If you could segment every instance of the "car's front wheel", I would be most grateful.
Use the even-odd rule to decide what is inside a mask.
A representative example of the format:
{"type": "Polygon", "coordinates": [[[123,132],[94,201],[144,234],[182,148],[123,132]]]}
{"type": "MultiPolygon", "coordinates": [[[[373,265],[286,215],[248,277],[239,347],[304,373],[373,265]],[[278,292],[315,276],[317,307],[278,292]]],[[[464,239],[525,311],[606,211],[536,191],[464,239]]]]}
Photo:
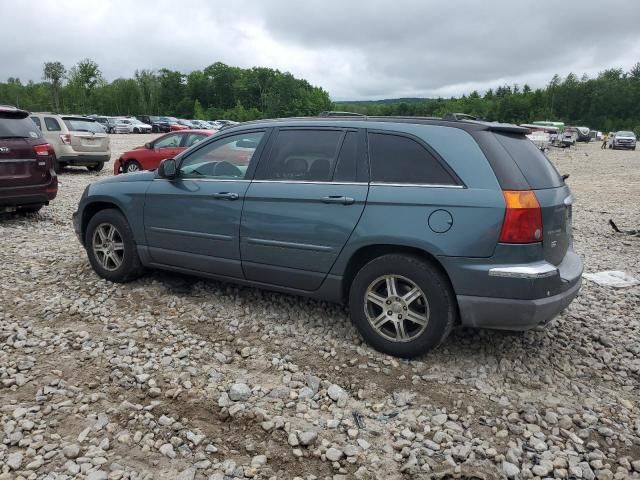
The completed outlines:
{"type": "Polygon", "coordinates": [[[453,327],[457,314],[457,310],[453,293],[446,277],[430,263],[415,256],[402,254],[389,254],[374,259],[362,267],[355,277],[350,289],[349,302],[352,320],[367,343],[382,352],[399,357],[408,358],[423,354],[437,347],[448,335],[453,327]]]}
{"type": "Polygon", "coordinates": [[[143,273],[144,269],[138,255],[133,233],[124,216],[118,210],[112,209],[98,211],[89,221],[85,235],[85,245],[91,265],[96,273],[103,278],[114,282],[123,283],[136,279],[143,273]]]}

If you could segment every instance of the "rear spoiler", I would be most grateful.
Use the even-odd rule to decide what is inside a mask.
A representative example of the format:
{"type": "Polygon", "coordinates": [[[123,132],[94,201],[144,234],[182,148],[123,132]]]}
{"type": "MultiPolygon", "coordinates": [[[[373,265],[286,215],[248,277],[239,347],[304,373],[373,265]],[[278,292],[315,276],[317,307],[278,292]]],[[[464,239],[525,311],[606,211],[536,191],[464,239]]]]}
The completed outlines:
{"type": "Polygon", "coordinates": [[[528,128],[522,127],[512,124],[501,123],[493,122],[488,122],[472,120],[468,120],[459,120],[466,123],[470,123],[484,126],[490,131],[508,133],[512,133],[526,135],[530,133],[530,131],[528,128]]]}

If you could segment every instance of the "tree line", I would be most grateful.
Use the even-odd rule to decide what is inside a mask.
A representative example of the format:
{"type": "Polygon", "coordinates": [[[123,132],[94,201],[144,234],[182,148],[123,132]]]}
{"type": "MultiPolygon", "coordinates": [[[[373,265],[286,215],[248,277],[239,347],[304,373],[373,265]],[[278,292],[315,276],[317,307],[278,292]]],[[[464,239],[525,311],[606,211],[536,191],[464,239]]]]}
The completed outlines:
{"type": "Polygon", "coordinates": [[[292,75],[275,69],[260,67],[245,69],[217,62],[201,70],[196,70],[187,74],[164,68],[157,70],[137,70],[133,78],[119,78],[109,82],[104,79],[99,65],[91,59],[85,59],[68,69],[60,61],[48,62],[43,65],[42,81],[22,83],[19,78],[11,77],[5,82],[0,82],[0,104],[9,104],[31,111],[49,111],[79,114],[126,115],[163,115],[197,119],[214,119],[225,118],[241,121],[263,118],[317,115],[320,111],[331,109],[331,101],[326,91],[292,75]]]}
{"type": "Polygon", "coordinates": [[[446,113],[460,112],[470,114],[486,120],[520,124],[541,120],[562,121],[570,125],[585,126],[605,132],[623,130],[634,130],[640,137],[640,61],[628,73],[621,69],[608,69],[591,78],[585,75],[580,78],[572,73],[563,78],[556,74],[545,87],[533,90],[527,85],[507,85],[487,90],[482,96],[477,90],[458,98],[410,99],[403,101],[341,102],[334,105],[335,109],[362,113],[368,115],[434,116],[440,117],[446,113]]]}
{"type": "Polygon", "coordinates": [[[631,129],[640,135],[640,62],[627,72],[620,68],[605,70],[593,78],[584,75],[580,78],[572,73],[563,78],[556,74],[545,87],[533,90],[527,85],[506,85],[480,93],[475,91],[457,98],[417,99],[332,103],[326,91],[286,72],[263,67],[245,69],[218,62],[187,74],[165,68],[158,70],[138,70],[132,78],[120,78],[106,82],[99,67],[92,59],[85,59],[68,69],[60,62],[48,62],[43,65],[42,81],[22,83],[19,78],[11,77],[5,82],[0,82],[0,104],[10,104],[32,111],[49,111],[80,114],[127,115],[164,115],[200,119],[227,118],[242,121],[264,118],[316,115],[323,110],[343,110],[372,115],[431,116],[439,117],[449,112],[464,112],[487,120],[521,124],[539,120],[553,120],[604,131],[631,129]]]}

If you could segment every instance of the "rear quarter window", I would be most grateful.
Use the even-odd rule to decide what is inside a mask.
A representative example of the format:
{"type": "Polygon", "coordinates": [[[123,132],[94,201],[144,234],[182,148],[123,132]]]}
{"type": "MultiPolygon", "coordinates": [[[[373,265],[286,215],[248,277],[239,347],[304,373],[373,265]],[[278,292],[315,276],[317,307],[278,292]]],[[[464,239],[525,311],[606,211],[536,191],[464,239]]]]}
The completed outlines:
{"type": "Polygon", "coordinates": [[[457,181],[453,177],[434,155],[422,145],[412,138],[395,134],[379,133],[369,133],[369,152],[371,175],[371,181],[378,183],[411,184],[444,185],[456,185],[457,181]]]}
{"type": "Polygon", "coordinates": [[[44,122],[47,130],[50,131],[61,131],[61,127],[59,123],[55,118],[49,117],[44,117],[44,122]]]}
{"type": "Polygon", "coordinates": [[[525,178],[531,189],[544,189],[561,187],[564,183],[556,168],[540,149],[535,146],[529,139],[522,135],[496,132],[495,137],[509,155],[525,178]]]}

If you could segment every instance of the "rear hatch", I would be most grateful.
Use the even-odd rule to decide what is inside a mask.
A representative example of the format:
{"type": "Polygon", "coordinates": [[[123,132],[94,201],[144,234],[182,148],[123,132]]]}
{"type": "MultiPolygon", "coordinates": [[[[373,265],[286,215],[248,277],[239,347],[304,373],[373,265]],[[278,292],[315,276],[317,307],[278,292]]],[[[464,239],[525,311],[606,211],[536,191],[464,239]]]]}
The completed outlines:
{"type": "Polygon", "coordinates": [[[69,141],[74,151],[85,153],[107,153],[109,149],[109,137],[103,130],[98,123],[93,120],[81,117],[61,117],[69,131],[69,141]]]}
{"type": "Polygon", "coordinates": [[[549,159],[545,156],[543,152],[524,136],[515,134],[496,132],[495,136],[515,163],[529,186],[534,192],[541,208],[543,226],[542,239],[544,259],[550,263],[557,265],[561,263],[567,251],[571,245],[572,232],[571,231],[573,198],[568,187],[549,159]]]}
{"type": "Polygon", "coordinates": [[[0,107],[0,188],[29,186],[44,184],[49,178],[50,160],[48,155],[37,155],[33,146],[47,144],[40,131],[35,124],[28,116],[27,112],[14,109],[7,109],[0,107]]]}

